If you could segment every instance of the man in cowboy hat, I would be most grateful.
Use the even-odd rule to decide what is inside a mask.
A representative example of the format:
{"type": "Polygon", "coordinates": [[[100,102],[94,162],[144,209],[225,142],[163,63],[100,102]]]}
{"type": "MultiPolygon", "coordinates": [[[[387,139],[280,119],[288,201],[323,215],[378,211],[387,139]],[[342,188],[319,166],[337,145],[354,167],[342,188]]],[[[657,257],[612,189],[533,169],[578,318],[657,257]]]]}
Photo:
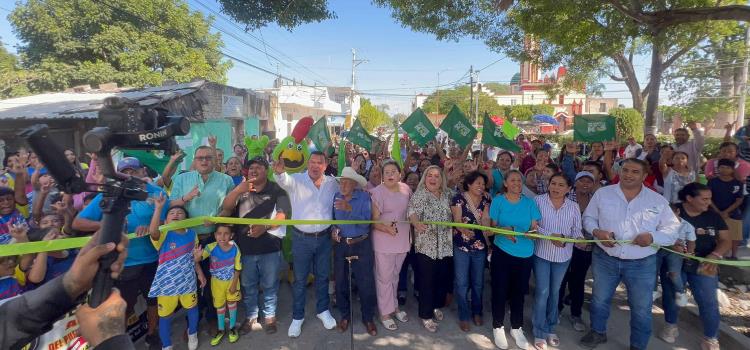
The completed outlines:
{"type": "MultiPolygon", "coordinates": [[[[335,225],[333,230],[334,250],[334,271],[337,306],[341,314],[341,319],[338,323],[338,331],[345,332],[349,326],[351,311],[349,296],[350,281],[348,277],[352,271],[356,279],[361,306],[362,320],[368,333],[374,337],[377,333],[377,329],[373,320],[376,301],[373,265],[374,267],[374,255],[370,235],[371,229],[370,224],[351,224],[347,225],[335,225]],[[348,262],[346,257],[358,257],[348,262]],[[349,273],[348,268],[353,269],[349,273]]],[[[339,178],[339,189],[334,198],[334,220],[371,220],[371,201],[369,193],[363,190],[367,184],[367,180],[350,167],[346,167],[339,178]]]]}

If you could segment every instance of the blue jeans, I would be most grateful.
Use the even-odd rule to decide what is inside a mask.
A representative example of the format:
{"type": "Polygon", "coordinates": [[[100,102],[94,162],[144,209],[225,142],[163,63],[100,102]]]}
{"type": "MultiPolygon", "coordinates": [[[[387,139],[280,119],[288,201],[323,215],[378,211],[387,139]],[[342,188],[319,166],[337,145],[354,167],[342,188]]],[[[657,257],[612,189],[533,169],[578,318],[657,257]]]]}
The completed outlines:
{"type": "Polygon", "coordinates": [[[666,269],[667,274],[661,274],[663,279],[665,275],[672,281],[673,293],[678,292],[685,293],[685,287],[684,280],[682,277],[682,270],[683,260],[682,256],[672,253],[661,248],[657,253],[657,271],[661,271],[663,268],[666,269]]]}
{"type": "Polygon", "coordinates": [[[745,196],[745,206],[744,210],[742,230],[743,234],[743,243],[745,246],[750,238],[750,196],[745,196]]]}
{"type": "Polygon", "coordinates": [[[331,257],[332,247],[330,233],[330,229],[326,229],[329,233],[317,237],[305,236],[301,234],[293,228],[292,250],[294,274],[293,293],[293,319],[298,320],[304,319],[305,313],[305,305],[307,277],[312,270],[314,277],[314,284],[317,301],[316,306],[316,313],[318,314],[329,310],[330,301],[328,291],[328,286],[329,276],[331,269],[331,257]]]}
{"type": "Polygon", "coordinates": [[[559,311],[558,304],[560,286],[567,270],[570,260],[563,262],[551,262],[540,257],[534,256],[533,261],[533,267],[535,282],[534,304],[532,320],[533,330],[533,334],[535,338],[544,339],[550,334],[554,334],[554,328],[557,324],[559,311]]]}
{"type": "Polygon", "coordinates": [[[275,317],[278,299],[279,279],[279,274],[281,259],[281,251],[271,253],[256,255],[241,255],[242,269],[240,279],[243,291],[243,301],[248,319],[257,318],[259,315],[259,289],[263,289],[263,318],[275,317]]]}
{"type": "Polygon", "coordinates": [[[630,346],[639,349],[646,349],[652,330],[652,292],[655,286],[656,264],[656,254],[641,259],[631,260],[618,259],[610,256],[603,250],[597,246],[593,252],[592,267],[594,284],[591,308],[591,329],[601,334],[606,334],[608,320],[610,313],[612,297],[619,283],[624,281],[627,291],[627,298],[631,316],[630,323],[630,346]]]}
{"type": "MultiPolygon", "coordinates": [[[[696,274],[684,271],[683,275],[687,281],[699,309],[699,316],[703,325],[704,332],[704,336],[708,338],[717,338],[720,321],[720,314],[717,296],[718,282],[718,276],[708,276],[696,274]]],[[[663,267],[661,270],[663,295],[662,300],[662,305],[665,315],[665,322],[669,324],[676,325],[678,321],[678,315],[679,307],[675,304],[674,287],[670,279],[663,276],[667,273],[663,267]]]]}
{"type": "Polygon", "coordinates": [[[482,300],[484,280],[484,269],[486,258],[486,250],[467,252],[454,247],[453,252],[454,271],[455,281],[455,297],[458,308],[459,320],[464,321],[468,321],[471,316],[482,315],[482,300]],[[469,289],[471,289],[471,309],[469,306],[469,289]]]}

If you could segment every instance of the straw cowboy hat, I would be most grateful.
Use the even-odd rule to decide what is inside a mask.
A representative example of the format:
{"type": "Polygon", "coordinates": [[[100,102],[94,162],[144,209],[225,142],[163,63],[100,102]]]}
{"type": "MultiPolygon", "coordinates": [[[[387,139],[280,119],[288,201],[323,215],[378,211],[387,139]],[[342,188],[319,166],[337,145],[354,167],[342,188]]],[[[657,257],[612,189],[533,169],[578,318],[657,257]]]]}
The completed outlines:
{"type": "Polygon", "coordinates": [[[365,188],[367,184],[367,180],[362,176],[357,173],[352,167],[345,167],[342,172],[340,176],[336,178],[340,180],[344,178],[352,180],[356,182],[360,187],[365,188]]]}

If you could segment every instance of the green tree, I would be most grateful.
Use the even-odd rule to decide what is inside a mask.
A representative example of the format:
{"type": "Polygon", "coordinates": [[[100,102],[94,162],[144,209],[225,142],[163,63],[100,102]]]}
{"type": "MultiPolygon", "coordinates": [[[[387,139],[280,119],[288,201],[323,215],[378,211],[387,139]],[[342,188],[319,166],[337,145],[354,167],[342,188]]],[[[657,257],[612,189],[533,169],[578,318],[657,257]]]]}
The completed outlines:
{"type": "MultiPolygon", "coordinates": [[[[469,86],[461,86],[450,89],[440,90],[439,101],[439,112],[444,114],[449,112],[453,105],[457,105],[472,121],[473,117],[468,115],[473,108],[470,108],[471,100],[471,91],[469,86]]],[[[502,107],[498,105],[496,100],[487,94],[479,93],[479,121],[481,126],[482,117],[486,112],[490,115],[503,115],[504,111],[502,107]]],[[[425,101],[422,108],[427,113],[438,113],[437,105],[438,99],[437,92],[433,92],[425,101]]],[[[475,92],[474,96],[476,99],[477,95],[475,92]]]]}
{"type": "Polygon", "coordinates": [[[251,1],[243,0],[219,0],[223,12],[227,14],[236,21],[245,24],[248,29],[257,29],[273,23],[290,30],[304,23],[316,22],[320,22],[324,20],[336,18],[335,13],[328,9],[328,0],[306,0],[302,1],[288,0],[255,0],[251,1]]]}
{"type": "Polygon", "coordinates": [[[569,1],[547,0],[482,0],[470,2],[458,2],[451,0],[427,0],[418,2],[407,0],[374,0],[378,5],[391,7],[395,18],[406,26],[415,30],[434,34],[438,39],[457,40],[466,36],[483,40],[491,49],[504,52],[515,59],[537,61],[544,69],[563,64],[568,68],[568,75],[555,88],[560,91],[547,91],[555,94],[589,85],[605,76],[625,83],[631,95],[634,108],[642,112],[645,106],[646,124],[651,130],[655,125],[655,115],[663,71],[709,36],[723,31],[724,23],[715,20],[750,19],[750,7],[738,0],[718,3],[712,0],[650,0],[623,2],[619,0],[589,0],[569,1]],[[651,55],[649,83],[643,84],[637,78],[633,58],[637,55],[651,55]]]}
{"type": "Polygon", "coordinates": [[[34,79],[34,74],[19,67],[17,57],[6,50],[4,46],[0,42],[0,98],[8,98],[26,95],[30,93],[26,84],[34,79]]]}
{"type": "Polygon", "coordinates": [[[527,121],[531,120],[531,119],[534,114],[530,105],[514,105],[510,107],[507,116],[513,121],[527,121]]]}
{"type": "Polygon", "coordinates": [[[360,101],[360,107],[357,116],[364,128],[371,133],[378,127],[387,125],[391,119],[385,112],[378,109],[369,99],[361,98],[360,101]]]}
{"type": "Polygon", "coordinates": [[[539,114],[544,115],[548,115],[552,116],[554,113],[554,107],[550,105],[544,104],[538,104],[536,105],[531,105],[530,107],[534,115],[538,115],[539,114]]]}
{"type": "Polygon", "coordinates": [[[222,83],[226,81],[226,73],[232,63],[222,59],[220,34],[211,34],[208,27],[212,19],[190,10],[183,0],[126,0],[115,2],[100,0],[29,0],[18,5],[8,18],[20,42],[19,52],[23,66],[36,72],[37,78],[28,84],[33,91],[60,90],[74,85],[113,82],[126,86],[160,85],[166,79],[182,82],[200,78],[222,83]]]}
{"type": "Polygon", "coordinates": [[[509,84],[505,84],[493,82],[488,82],[490,83],[484,83],[483,86],[489,89],[494,93],[498,95],[509,94],[511,90],[510,91],[510,86],[509,84]]]}
{"type": "Polygon", "coordinates": [[[622,141],[626,140],[628,137],[633,136],[638,141],[642,141],[644,136],[644,120],[642,114],[638,111],[632,108],[614,108],[609,111],[610,115],[614,116],[616,120],[616,134],[617,140],[622,141]]]}

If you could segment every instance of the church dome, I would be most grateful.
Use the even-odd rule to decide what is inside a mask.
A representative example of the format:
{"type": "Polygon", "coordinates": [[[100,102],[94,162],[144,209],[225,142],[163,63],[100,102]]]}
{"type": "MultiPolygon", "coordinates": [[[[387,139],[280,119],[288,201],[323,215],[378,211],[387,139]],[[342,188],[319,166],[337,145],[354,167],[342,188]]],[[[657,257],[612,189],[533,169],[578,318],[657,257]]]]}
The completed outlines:
{"type": "Polygon", "coordinates": [[[511,85],[519,85],[521,81],[521,77],[520,73],[515,73],[511,79],[510,84],[511,85]]]}

